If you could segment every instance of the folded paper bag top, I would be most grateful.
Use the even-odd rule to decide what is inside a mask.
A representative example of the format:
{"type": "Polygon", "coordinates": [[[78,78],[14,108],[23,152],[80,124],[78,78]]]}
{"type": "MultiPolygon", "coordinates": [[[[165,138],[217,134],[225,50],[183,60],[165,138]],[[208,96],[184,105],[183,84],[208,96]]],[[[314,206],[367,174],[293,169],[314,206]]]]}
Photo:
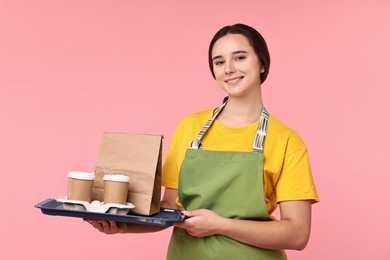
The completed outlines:
{"type": "Polygon", "coordinates": [[[91,201],[92,191],[93,184],[95,179],[95,175],[92,171],[92,173],[88,172],[82,172],[70,171],[67,176],[68,178],[68,185],[67,198],[70,200],[88,201],[89,202],[91,201]]]}
{"type": "Polygon", "coordinates": [[[161,184],[161,179],[162,135],[157,135],[122,133],[104,133],[102,137],[96,161],[95,170],[96,178],[93,185],[92,196],[92,200],[104,201],[104,183],[103,176],[115,174],[125,175],[130,177],[129,187],[127,201],[135,205],[135,208],[130,211],[133,213],[143,215],[150,215],[160,212],[161,184]]]}

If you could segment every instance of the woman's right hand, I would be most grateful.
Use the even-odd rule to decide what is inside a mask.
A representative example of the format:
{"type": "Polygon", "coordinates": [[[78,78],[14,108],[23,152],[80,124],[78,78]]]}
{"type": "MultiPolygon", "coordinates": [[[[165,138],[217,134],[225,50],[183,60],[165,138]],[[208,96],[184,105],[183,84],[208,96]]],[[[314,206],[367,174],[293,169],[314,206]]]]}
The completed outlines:
{"type": "Polygon", "coordinates": [[[107,234],[111,234],[124,233],[124,229],[126,225],[125,223],[116,223],[116,222],[112,220],[108,221],[104,220],[85,219],[83,220],[87,222],[90,224],[96,229],[103,233],[107,234]]]}
{"type": "MultiPolygon", "coordinates": [[[[143,233],[156,232],[164,229],[168,227],[151,226],[140,224],[120,223],[120,222],[101,220],[92,219],[88,219],[84,218],[84,220],[90,224],[96,229],[103,233],[107,234],[128,233],[143,233]]],[[[177,195],[177,189],[165,188],[164,196],[161,202],[161,207],[172,208],[177,209],[176,201],[177,195]]]]}

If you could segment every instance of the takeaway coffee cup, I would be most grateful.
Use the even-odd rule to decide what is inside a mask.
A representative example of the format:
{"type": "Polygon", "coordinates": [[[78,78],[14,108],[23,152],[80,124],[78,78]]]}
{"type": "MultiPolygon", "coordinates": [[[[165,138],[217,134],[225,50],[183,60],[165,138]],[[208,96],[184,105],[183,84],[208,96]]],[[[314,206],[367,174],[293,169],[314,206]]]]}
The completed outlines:
{"type": "Polygon", "coordinates": [[[127,204],[127,197],[129,185],[129,180],[130,180],[129,176],[123,175],[118,175],[112,174],[114,175],[104,175],[103,179],[104,183],[104,202],[105,204],[110,203],[123,204],[127,204]]]}
{"type": "Polygon", "coordinates": [[[91,198],[93,183],[95,179],[95,174],[92,172],[82,172],[70,171],[68,174],[68,184],[67,199],[70,200],[77,200],[90,202],[91,198]]]}

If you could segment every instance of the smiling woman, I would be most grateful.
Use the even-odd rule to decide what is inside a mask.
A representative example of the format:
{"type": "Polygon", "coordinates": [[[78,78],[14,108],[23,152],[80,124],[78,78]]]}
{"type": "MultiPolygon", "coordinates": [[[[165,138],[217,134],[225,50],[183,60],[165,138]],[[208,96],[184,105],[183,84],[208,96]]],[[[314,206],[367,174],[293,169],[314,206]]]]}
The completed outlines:
{"type": "Polygon", "coordinates": [[[240,34],[228,34],[215,42],[212,52],[213,70],[215,78],[218,84],[229,96],[231,100],[237,97],[243,98],[245,96],[250,99],[254,98],[261,99],[260,80],[261,74],[265,71],[264,67],[261,63],[246,37],[240,34]]]}
{"type": "Polygon", "coordinates": [[[214,57],[212,53],[215,44],[217,40],[218,40],[224,36],[231,35],[240,35],[244,36],[251,46],[259,59],[259,63],[260,62],[264,68],[264,72],[260,74],[261,83],[264,83],[268,75],[269,70],[270,66],[270,57],[268,49],[266,42],[262,36],[258,31],[253,29],[248,26],[241,24],[237,24],[233,26],[226,26],[219,30],[210,42],[208,54],[209,58],[209,64],[210,70],[214,78],[215,78],[213,62],[214,57]]]}
{"type": "MultiPolygon", "coordinates": [[[[241,259],[244,254],[247,259],[264,259],[277,260],[286,259],[284,249],[304,250],[310,236],[311,222],[311,205],[319,200],[312,177],[307,149],[300,137],[270,114],[263,105],[260,85],[266,80],[270,65],[270,60],[267,46],[263,38],[255,29],[243,24],[223,27],[214,37],[209,46],[209,59],[211,72],[217,83],[227,95],[221,106],[186,116],[179,123],[175,131],[163,168],[163,184],[166,188],[162,203],[164,207],[180,208],[188,218],[175,226],[169,246],[167,259],[241,259]],[[275,220],[271,215],[279,205],[281,220],[275,220]]],[[[161,228],[148,227],[88,220],[94,227],[107,234],[159,231],[161,228]]]]}

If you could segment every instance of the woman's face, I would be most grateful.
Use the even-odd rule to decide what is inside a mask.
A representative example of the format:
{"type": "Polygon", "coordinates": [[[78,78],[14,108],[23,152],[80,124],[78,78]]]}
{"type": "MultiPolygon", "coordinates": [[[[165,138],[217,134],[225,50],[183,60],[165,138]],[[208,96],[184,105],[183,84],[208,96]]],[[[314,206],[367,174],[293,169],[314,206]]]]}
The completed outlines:
{"type": "Polygon", "coordinates": [[[246,37],[240,34],[229,34],[222,37],[216,41],[213,47],[212,52],[213,68],[216,80],[219,86],[230,96],[242,96],[249,95],[260,90],[260,75],[264,70],[253,48],[246,37]]]}

